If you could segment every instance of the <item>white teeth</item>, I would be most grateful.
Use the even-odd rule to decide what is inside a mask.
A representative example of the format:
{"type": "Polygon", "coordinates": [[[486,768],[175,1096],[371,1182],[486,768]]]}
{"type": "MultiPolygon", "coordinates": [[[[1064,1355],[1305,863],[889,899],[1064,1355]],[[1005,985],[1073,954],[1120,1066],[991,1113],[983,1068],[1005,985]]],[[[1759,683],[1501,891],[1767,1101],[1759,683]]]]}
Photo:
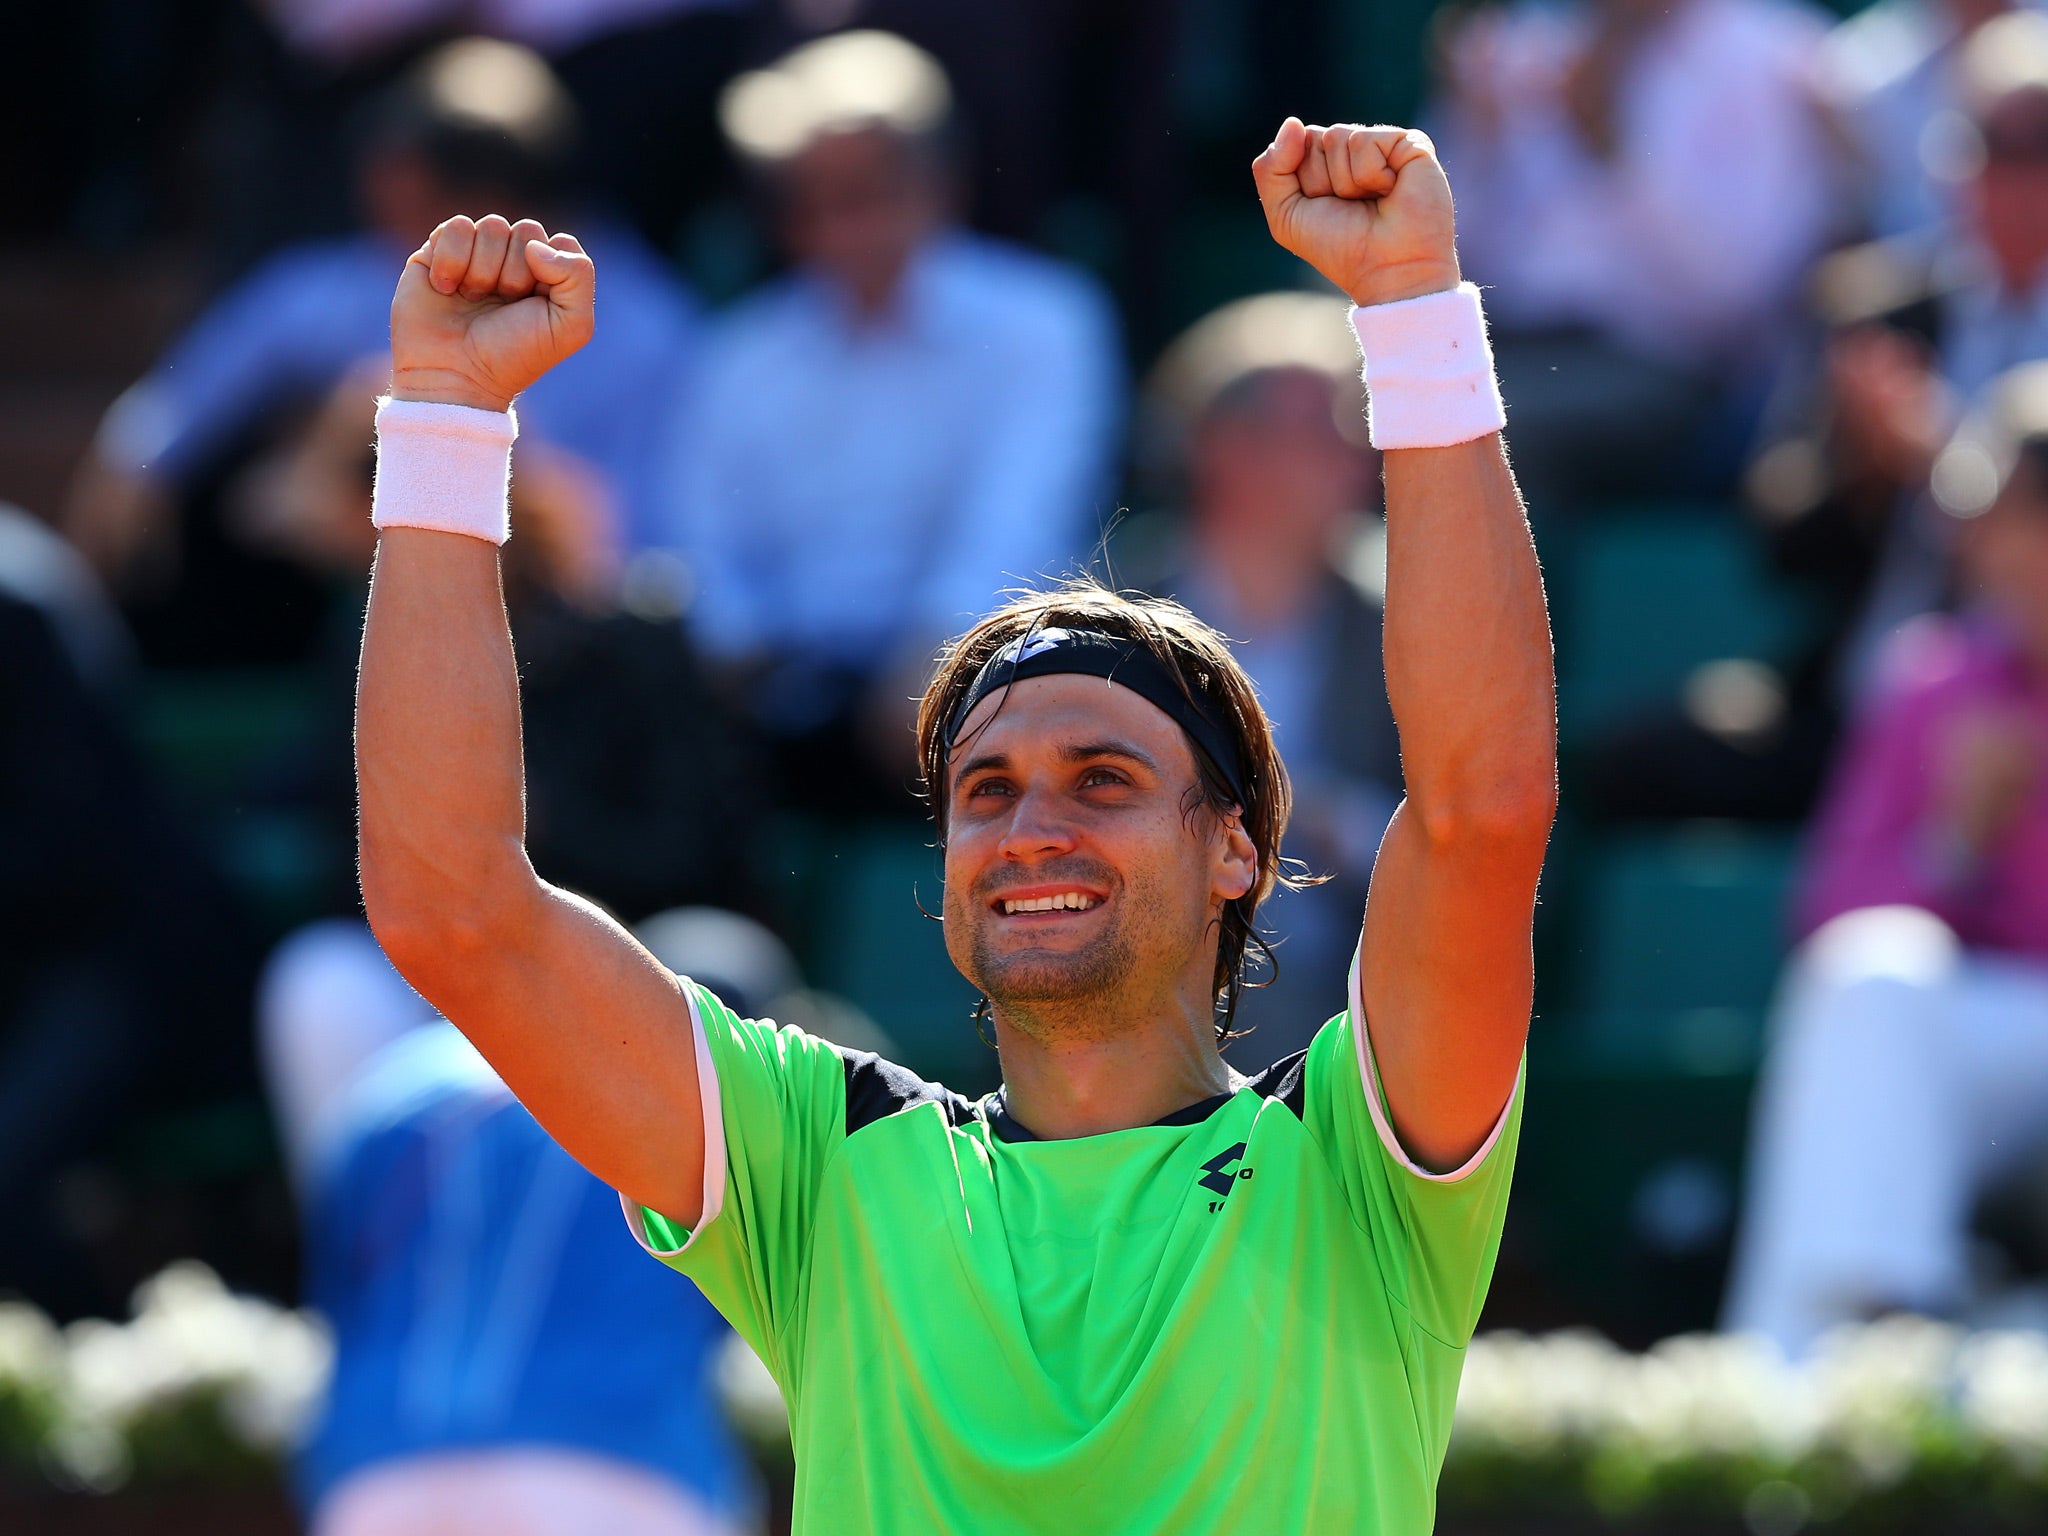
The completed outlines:
{"type": "Polygon", "coordinates": [[[1096,899],[1081,892],[1067,892],[1049,896],[1019,900],[1005,899],[1001,905],[1005,915],[1056,910],[1086,910],[1097,904],[1096,899]]]}

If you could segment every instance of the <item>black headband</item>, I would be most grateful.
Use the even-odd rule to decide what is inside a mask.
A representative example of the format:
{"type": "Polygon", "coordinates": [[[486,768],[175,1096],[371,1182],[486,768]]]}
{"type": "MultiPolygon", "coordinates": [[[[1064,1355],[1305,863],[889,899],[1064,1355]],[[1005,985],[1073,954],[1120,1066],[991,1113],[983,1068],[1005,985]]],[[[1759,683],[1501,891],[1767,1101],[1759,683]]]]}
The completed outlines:
{"type": "Polygon", "coordinates": [[[1249,807],[1241,754],[1232,735],[1221,725],[1205,703],[1144,643],[1089,630],[1048,627],[1036,628],[1001,648],[985,663],[947,722],[945,741],[950,754],[961,728],[976,706],[992,692],[1024,680],[1045,675],[1078,674],[1099,677],[1130,689],[1178,722],[1197,749],[1217,771],[1240,807],[1249,807]]]}

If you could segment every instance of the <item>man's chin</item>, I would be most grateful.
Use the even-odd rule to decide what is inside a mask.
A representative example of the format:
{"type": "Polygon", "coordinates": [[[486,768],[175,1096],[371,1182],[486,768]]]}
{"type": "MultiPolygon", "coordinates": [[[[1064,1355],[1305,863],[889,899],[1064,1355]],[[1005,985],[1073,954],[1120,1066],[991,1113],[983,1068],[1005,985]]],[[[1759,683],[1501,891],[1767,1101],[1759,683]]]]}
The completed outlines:
{"type": "Polygon", "coordinates": [[[1065,955],[1049,954],[1043,951],[996,957],[983,955],[979,967],[979,986],[998,1010],[1011,1005],[1026,1008],[1073,1003],[1104,995],[1112,991],[1128,967],[1116,956],[1093,949],[1065,955]]]}

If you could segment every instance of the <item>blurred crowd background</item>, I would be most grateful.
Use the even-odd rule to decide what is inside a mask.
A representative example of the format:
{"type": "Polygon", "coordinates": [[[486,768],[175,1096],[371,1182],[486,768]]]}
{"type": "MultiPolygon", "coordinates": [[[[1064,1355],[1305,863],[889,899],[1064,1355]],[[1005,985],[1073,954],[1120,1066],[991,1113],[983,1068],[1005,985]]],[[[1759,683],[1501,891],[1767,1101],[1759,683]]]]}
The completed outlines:
{"type": "Polygon", "coordinates": [[[140,1278],[197,1256],[241,1289],[319,1303],[338,1331],[341,1365],[304,1485],[341,1530],[395,1529],[370,1468],[431,1448],[533,1439],[625,1455],[713,1511],[746,1506],[715,1443],[681,1432],[717,1328],[635,1253],[605,1194],[545,1140],[374,950],[354,894],[349,699],[369,554],[370,430],[403,256],[446,214],[531,214],[582,235],[600,268],[597,340],[523,398],[506,585],[522,665],[533,860],[734,1000],[978,1092],[997,1076],[937,935],[938,861],[913,791],[909,713],[934,647],[1015,584],[1083,570],[1183,601],[1240,641],[1298,785],[1290,853],[1333,879],[1273,904],[1279,973],[1247,999],[1231,1057],[1249,1070],[1296,1048],[1333,1011],[1401,764],[1379,668],[1382,526],[1344,302],[1267,239],[1246,167],[1281,118],[1418,122],[1433,132],[1456,191],[1466,275],[1486,286],[1516,461],[1550,582],[1560,665],[1564,809],[1543,888],[1530,1118],[1489,1326],[1591,1325],[1630,1345],[1716,1324],[1765,1332],[1795,1357],[1831,1325],[1906,1308],[1973,1323],[2048,1327],[2048,14],[1991,0],[1883,0],[1848,15],[1792,0],[1584,0],[1434,8],[1417,0],[96,0],[13,17],[0,79],[0,883],[0,1283],[62,1318],[117,1313],[140,1278]]]}

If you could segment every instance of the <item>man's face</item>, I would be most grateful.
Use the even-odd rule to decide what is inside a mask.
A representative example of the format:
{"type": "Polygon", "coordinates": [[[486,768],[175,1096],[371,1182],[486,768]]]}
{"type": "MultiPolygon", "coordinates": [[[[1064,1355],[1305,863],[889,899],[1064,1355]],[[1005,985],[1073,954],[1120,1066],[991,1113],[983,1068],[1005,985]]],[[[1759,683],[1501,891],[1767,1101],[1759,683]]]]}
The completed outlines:
{"type": "Polygon", "coordinates": [[[421,156],[404,148],[384,147],[370,151],[357,166],[357,199],[362,217],[368,226],[408,250],[419,245],[443,219],[464,211],[421,156]]]}
{"type": "Polygon", "coordinates": [[[1192,987],[1204,993],[1212,981],[1221,905],[1252,888],[1256,857],[1246,835],[1201,808],[1188,812],[1198,778],[1186,734],[1164,712],[1127,689],[1090,676],[1055,675],[1026,680],[983,700],[967,721],[949,767],[944,915],[947,947],[957,967],[989,997],[1003,1020],[1033,1032],[1048,1014],[1071,1018],[1070,1004],[1101,1000],[1090,1034],[1117,1034],[1143,1021],[1129,1011],[1192,987]]]}
{"type": "Polygon", "coordinates": [[[871,303],[887,295],[914,251],[940,221],[941,205],[935,175],[899,137],[878,128],[825,135],[802,150],[781,169],[781,190],[786,239],[792,255],[802,264],[828,271],[871,303]]]}
{"type": "Polygon", "coordinates": [[[1986,114],[1981,125],[1985,159],[1972,191],[1973,211],[1978,230],[2008,291],[2018,295],[2032,290],[2048,268],[2048,91],[2016,92],[1997,103],[1986,114]]]}
{"type": "Polygon", "coordinates": [[[529,195],[485,183],[457,185],[443,179],[423,154],[403,146],[388,145],[369,149],[356,166],[356,200],[364,225],[409,250],[419,245],[439,223],[459,213],[501,212],[510,217],[541,215],[529,195]]]}
{"type": "Polygon", "coordinates": [[[1255,379],[1255,392],[1239,406],[1215,411],[1199,426],[1192,452],[1196,516],[1210,521],[1246,521],[1262,535],[1302,548],[1320,563],[1344,518],[1370,503],[1375,467],[1370,453],[1345,436],[1338,423],[1339,398],[1329,378],[1303,368],[1276,369],[1255,379]]]}

